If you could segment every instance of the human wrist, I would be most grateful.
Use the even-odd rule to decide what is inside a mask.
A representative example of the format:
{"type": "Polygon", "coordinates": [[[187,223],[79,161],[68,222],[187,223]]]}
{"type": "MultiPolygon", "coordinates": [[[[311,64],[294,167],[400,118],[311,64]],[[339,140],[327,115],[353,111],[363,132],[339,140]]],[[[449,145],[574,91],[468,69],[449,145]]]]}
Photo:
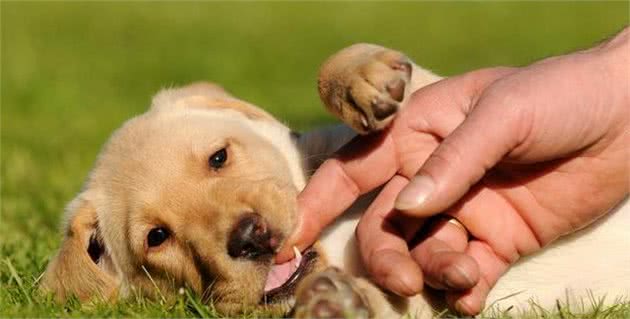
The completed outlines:
{"type": "MultiPolygon", "coordinates": [[[[630,72],[630,27],[627,27],[610,39],[599,45],[596,50],[602,64],[602,68],[606,71],[607,81],[603,84],[609,87],[608,91],[611,98],[610,105],[618,108],[623,111],[630,108],[629,78],[630,72]]],[[[626,116],[621,117],[626,118],[626,116]]]]}
{"type": "Polygon", "coordinates": [[[586,55],[591,56],[586,64],[589,65],[588,69],[592,76],[592,89],[600,105],[605,107],[613,120],[607,124],[607,133],[602,140],[608,142],[621,136],[627,130],[628,122],[627,110],[630,108],[630,94],[629,89],[630,77],[630,27],[627,27],[614,36],[589,50],[583,51],[586,55]]]}
{"type": "Polygon", "coordinates": [[[626,27],[610,38],[604,41],[599,45],[595,48],[597,49],[606,51],[607,50],[624,50],[625,47],[626,53],[630,44],[630,27],[626,27]]]}

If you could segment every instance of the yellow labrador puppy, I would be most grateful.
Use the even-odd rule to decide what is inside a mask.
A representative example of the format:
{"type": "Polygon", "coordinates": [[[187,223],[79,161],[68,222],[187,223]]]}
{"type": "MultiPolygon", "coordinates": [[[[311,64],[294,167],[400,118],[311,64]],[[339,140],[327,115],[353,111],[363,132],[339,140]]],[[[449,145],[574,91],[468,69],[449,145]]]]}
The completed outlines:
{"type": "MultiPolygon", "coordinates": [[[[390,317],[409,313],[418,317],[432,317],[434,306],[426,294],[402,300],[381,291],[367,280],[359,264],[353,241],[354,228],[363,209],[355,207],[325,233],[320,242],[286,264],[274,265],[272,258],[296,223],[296,195],[306,184],[307,172],[357,133],[364,134],[384,128],[404,105],[408,94],[441,78],[411,63],[402,53],[372,45],[360,44],[346,48],[329,59],[322,68],[319,81],[320,94],[327,108],[347,124],[298,135],[260,108],[232,96],[216,85],[202,83],[162,91],[155,96],[149,111],[128,121],[112,135],[100,154],[82,190],[68,206],[64,218],[64,239],[59,251],[49,264],[42,281],[42,288],[62,300],[73,295],[85,301],[97,298],[111,300],[139,293],[148,296],[174,296],[182,287],[188,287],[214,304],[219,311],[229,315],[263,308],[281,315],[290,312],[297,317],[390,317]]],[[[628,295],[630,287],[629,247],[630,211],[625,204],[618,210],[587,229],[558,242],[545,251],[519,263],[502,278],[491,294],[489,303],[516,292],[522,293],[502,301],[503,305],[522,305],[531,297],[548,306],[567,292],[575,296],[585,295],[589,288],[597,295],[628,295]]]]}

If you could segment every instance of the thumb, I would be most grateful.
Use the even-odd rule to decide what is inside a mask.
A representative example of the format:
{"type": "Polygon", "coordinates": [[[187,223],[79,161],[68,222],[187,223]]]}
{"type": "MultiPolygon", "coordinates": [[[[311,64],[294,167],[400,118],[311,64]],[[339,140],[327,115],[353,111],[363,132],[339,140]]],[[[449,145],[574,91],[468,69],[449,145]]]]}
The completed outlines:
{"type": "Polygon", "coordinates": [[[399,194],[396,200],[395,207],[412,215],[422,217],[430,216],[448,209],[467,193],[481,178],[507,154],[517,146],[520,137],[526,128],[528,123],[519,108],[508,105],[510,99],[500,93],[506,90],[483,93],[460,125],[455,128],[440,144],[430,156],[409,183],[399,194]]]}

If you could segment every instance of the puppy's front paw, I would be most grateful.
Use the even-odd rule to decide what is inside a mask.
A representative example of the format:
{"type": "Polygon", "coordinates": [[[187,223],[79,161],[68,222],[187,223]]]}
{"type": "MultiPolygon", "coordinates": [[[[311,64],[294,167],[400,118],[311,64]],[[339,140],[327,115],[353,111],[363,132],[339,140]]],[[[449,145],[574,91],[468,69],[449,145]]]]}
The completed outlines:
{"type": "Polygon", "coordinates": [[[356,44],[341,51],[330,58],[325,62],[320,71],[319,82],[319,90],[320,96],[327,109],[360,134],[366,134],[383,129],[393,118],[405,96],[405,89],[410,81],[413,66],[411,61],[402,53],[378,46],[366,44],[356,44]]]}
{"type": "Polygon", "coordinates": [[[296,302],[293,315],[297,318],[371,318],[370,310],[367,302],[361,294],[352,284],[353,279],[336,268],[331,267],[322,272],[316,273],[304,279],[298,288],[296,295],[296,302]]]}

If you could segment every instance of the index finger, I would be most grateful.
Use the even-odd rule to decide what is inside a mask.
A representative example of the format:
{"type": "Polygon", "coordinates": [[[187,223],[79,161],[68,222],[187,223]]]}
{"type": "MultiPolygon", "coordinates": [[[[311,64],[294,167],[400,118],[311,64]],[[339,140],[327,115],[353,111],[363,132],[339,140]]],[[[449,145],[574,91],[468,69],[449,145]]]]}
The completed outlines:
{"type": "Polygon", "coordinates": [[[387,182],[398,170],[398,162],[394,142],[390,134],[386,131],[379,134],[364,136],[358,136],[340,149],[336,156],[325,161],[310,179],[308,184],[298,197],[299,220],[296,229],[286,242],[276,257],[276,262],[283,262],[293,257],[292,247],[297,246],[300,251],[311,245],[316,239],[321,231],[354,203],[359,196],[368,192],[387,182]]]}

